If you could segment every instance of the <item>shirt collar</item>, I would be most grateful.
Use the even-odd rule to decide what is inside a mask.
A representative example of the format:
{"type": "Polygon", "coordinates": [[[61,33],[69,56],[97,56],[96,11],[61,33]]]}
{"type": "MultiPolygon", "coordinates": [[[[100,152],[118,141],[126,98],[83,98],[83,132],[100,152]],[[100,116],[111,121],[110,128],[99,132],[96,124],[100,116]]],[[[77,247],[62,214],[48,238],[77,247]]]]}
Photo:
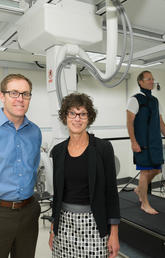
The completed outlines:
{"type": "Polygon", "coordinates": [[[6,116],[3,111],[3,108],[0,108],[0,126],[4,124],[10,120],[6,117],[6,116]]]}
{"type": "Polygon", "coordinates": [[[142,92],[140,91],[137,93],[139,93],[145,96],[146,95],[142,92]]]}
{"type": "Polygon", "coordinates": [[[144,88],[140,87],[140,91],[142,92],[147,96],[151,96],[152,95],[152,91],[144,88]]]}
{"type": "Polygon", "coordinates": [[[31,123],[25,115],[24,118],[22,125],[21,123],[19,130],[20,129],[31,123]]]}
{"type": "MultiPolygon", "coordinates": [[[[10,121],[4,113],[3,110],[3,108],[0,108],[0,126],[1,126],[6,123],[10,121]]],[[[23,122],[20,127],[21,128],[22,128],[30,123],[30,122],[26,116],[25,115],[23,122]]]]}

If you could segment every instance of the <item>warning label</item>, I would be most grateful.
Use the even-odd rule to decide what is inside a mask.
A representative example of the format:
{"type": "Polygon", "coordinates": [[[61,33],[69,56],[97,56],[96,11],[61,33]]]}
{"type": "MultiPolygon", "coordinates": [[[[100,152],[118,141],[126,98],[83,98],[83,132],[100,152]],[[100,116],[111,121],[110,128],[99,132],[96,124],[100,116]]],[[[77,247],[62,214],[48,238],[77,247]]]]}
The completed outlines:
{"type": "Polygon", "coordinates": [[[48,72],[48,82],[51,83],[53,82],[53,72],[51,68],[48,72]]]}

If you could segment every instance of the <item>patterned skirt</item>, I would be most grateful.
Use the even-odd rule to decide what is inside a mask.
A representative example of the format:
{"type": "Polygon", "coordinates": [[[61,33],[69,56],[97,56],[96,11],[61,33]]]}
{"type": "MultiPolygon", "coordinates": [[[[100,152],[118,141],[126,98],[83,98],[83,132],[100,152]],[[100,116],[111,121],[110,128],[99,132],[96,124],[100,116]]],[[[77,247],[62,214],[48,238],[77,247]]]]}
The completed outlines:
{"type": "Polygon", "coordinates": [[[108,236],[101,238],[100,237],[95,220],[92,213],[75,213],[67,211],[61,211],[58,232],[58,236],[54,236],[52,257],[55,258],[104,258],[108,257],[108,250],[107,246],[108,236]]]}

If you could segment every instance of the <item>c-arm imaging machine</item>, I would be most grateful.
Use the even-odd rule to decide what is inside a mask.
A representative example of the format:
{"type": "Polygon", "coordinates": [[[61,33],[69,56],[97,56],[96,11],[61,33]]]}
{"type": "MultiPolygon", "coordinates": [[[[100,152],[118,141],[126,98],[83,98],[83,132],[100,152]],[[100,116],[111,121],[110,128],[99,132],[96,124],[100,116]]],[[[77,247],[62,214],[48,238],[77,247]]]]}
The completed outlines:
{"type": "Polygon", "coordinates": [[[105,73],[101,72],[90,59],[86,52],[86,48],[102,41],[103,39],[103,31],[102,26],[104,18],[96,13],[96,6],[86,1],[70,0],[38,0],[22,17],[17,24],[18,37],[18,41],[22,49],[24,49],[32,53],[46,53],[47,79],[47,88],[50,98],[52,117],[52,124],[55,129],[54,133],[57,142],[66,137],[66,131],[58,121],[57,116],[62,97],[69,93],[77,90],[76,75],[76,65],[80,65],[88,69],[89,73],[107,87],[113,87],[121,83],[124,79],[129,69],[133,52],[133,39],[131,25],[123,7],[119,0],[105,0],[107,40],[106,47],[106,66],[105,73]],[[131,42],[130,57],[128,60],[128,65],[125,71],[118,80],[112,83],[112,80],[119,71],[126,56],[127,34],[127,27],[129,31],[129,38],[131,42]],[[119,63],[116,67],[117,48],[118,42],[118,17],[120,18],[123,29],[123,48],[119,63]]]}

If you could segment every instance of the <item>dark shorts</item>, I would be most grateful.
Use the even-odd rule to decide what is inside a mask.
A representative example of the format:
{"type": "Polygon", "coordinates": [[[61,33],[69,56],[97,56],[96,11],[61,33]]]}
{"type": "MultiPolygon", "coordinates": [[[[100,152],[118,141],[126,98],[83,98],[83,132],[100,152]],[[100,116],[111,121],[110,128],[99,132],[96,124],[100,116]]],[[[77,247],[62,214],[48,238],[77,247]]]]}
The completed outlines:
{"type": "Polygon", "coordinates": [[[153,166],[145,167],[137,165],[136,166],[136,170],[152,170],[156,169],[157,170],[161,170],[161,165],[157,166],[153,166]]]}

